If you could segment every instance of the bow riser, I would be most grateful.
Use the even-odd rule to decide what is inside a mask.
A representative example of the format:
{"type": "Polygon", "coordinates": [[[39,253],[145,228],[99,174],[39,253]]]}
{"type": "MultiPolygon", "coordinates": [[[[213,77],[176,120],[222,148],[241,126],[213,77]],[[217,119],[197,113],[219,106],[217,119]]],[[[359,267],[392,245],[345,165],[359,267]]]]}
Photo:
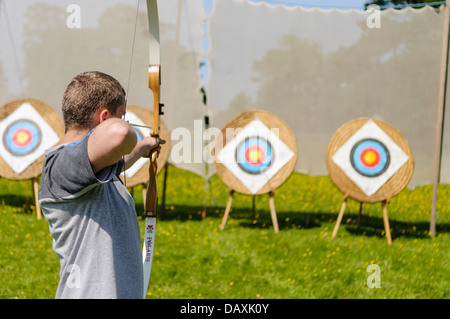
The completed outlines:
{"type": "MultiPolygon", "coordinates": [[[[154,128],[151,134],[154,137],[158,137],[159,133],[159,116],[161,112],[160,97],[160,65],[150,65],[149,68],[148,78],[149,80],[149,88],[153,93],[154,101],[153,122],[154,128]]],[[[151,155],[151,160],[149,170],[149,183],[146,198],[146,203],[145,207],[146,217],[156,217],[156,212],[158,200],[157,195],[157,185],[156,181],[157,165],[157,152],[153,152],[151,155]]]]}
{"type": "Polygon", "coordinates": [[[151,136],[159,136],[159,115],[162,114],[162,109],[161,111],[162,104],[160,104],[160,85],[161,81],[160,72],[160,65],[149,65],[149,89],[153,92],[154,102],[154,109],[153,116],[154,124],[154,129],[151,136]]]}

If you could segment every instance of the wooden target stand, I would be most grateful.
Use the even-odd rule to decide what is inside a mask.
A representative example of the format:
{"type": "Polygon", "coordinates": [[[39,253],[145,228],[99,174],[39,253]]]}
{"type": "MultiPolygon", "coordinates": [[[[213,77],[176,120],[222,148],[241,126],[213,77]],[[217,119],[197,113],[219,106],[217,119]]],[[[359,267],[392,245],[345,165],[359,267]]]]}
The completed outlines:
{"type": "MultiPolygon", "coordinates": [[[[164,213],[166,188],[166,184],[168,173],[168,167],[167,163],[171,147],[170,133],[165,123],[160,119],[160,137],[167,142],[161,146],[161,150],[157,160],[157,175],[164,169],[164,173],[163,194],[161,208],[164,213]]],[[[132,176],[128,177],[124,177],[125,183],[133,197],[134,193],[133,189],[135,186],[142,185],[142,195],[145,207],[146,192],[149,179],[149,165],[148,163],[139,168],[139,170],[132,176]]],[[[131,112],[141,120],[146,127],[150,129],[154,127],[153,122],[153,112],[146,108],[134,105],[127,105],[126,110],[127,113],[131,112]]],[[[138,134],[143,134],[143,128],[136,125],[134,128],[138,134]]],[[[138,124],[136,123],[132,123],[130,120],[130,124],[138,124]]]]}
{"type": "MultiPolygon", "coordinates": [[[[28,98],[24,99],[20,99],[12,101],[0,107],[0,120],[1,122],[25,103],[29,103],[39,114],[55,132],[59,138],[59,142],[52,146],[55,146],[60,143],[64,135],[64,126],[59,116],[55,110],[44,102],[35,99],[28,98]]],[[[32,189],[35,205],[37,217],[40,221],[41,217],[41,212],[38,200],[38,194],[39,184],[38,179],[41,174],[45,156],[43,153],[41,156],[29,165],[26,169],[19,173],[13,170],[4,159],[1,155],[0,158],[0,177],[4,177],[11,180],[31,180],[32,189]]],[[[4,136],[5,132],[2,132],[2,140],[0,143],[4,143],[4,136]]]]}
{"type": "MultiPolygon", "coordinates": [[[[252,211],[254,215],[255,203],[255,195],[269,194],[269,207],[273,226],[275,233],[279,233],[279,228],[276,213],[274,199],[274,195],[276,188],[283,184],[293,171],[296,164],[297,156],[297,146],[294,134],[290,129],[280,118],[269,112],[260,110],[251,110],[239,114],[235,116],[223,127],[221,136],[217,139],[214,147],[213,154],[215,158],[214,163],[215,169],[219,177],[229,189],[229,197],[221,224],[220,229],[224,230],[231,209],[234,193],[236,192],[247,195],[252,195],[252,211]],[[269,130],[278,129],[278,137],[293,153],[292,157],[259,189],[255,192],[250,190],[242,181],[243,178],[252,178],[252,176],[243,171],[239,173],[234,173],[225,165],[218,160],[218,153],[229,144],[248,124],[255,120],[260,120],[269,130]]],[[[235,149],[230,152],[236,152],[235,149]]]]}
{"type": "Polygon", "coordinates": [[[385,122],[371,118],[360,118],[348,122],[338,129],[329,142],[326,154],[326,161],[329,173],[332,180],[335,185],[344,195],[343,202],[331,237],[334,238],[337,233],[345,211],[348,197],[360,202],[360,206],[357,224],[359,228],[361,219],[363,203],[382,202],[383,220],[387,242],[390,245],[392,241],[387,208],[390,199],[400,193],[408,184],[412,176],[414,169],[414,161],[412,152],[406,140],[398,130],[389,124],[385,122]],[[369,196],[364,192],[349,177],[332,159],[333,156],[356,132],[366,124],[370,119],[388,135],[397,146],[408,156],[408,160],[373,194],[369,196]]]}

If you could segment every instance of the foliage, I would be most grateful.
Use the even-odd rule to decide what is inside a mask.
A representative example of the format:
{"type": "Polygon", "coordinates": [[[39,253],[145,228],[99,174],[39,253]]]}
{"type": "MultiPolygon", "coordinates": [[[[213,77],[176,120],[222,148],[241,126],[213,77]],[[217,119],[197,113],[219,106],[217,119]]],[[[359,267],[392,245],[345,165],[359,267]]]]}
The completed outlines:
{"type": "MultiPolygon", "coordinates": [[[[393,241],[392,246],[386,244],[380,203],[364,204],[361,227],[357,227],[359,203],[350,200],[336,239],[330,238],[342,200],[342,195],[334,186],[328,176],[313,177],[295,173],[277,190],[275,197],[280,233],[275,235],[272,227],[266,195],[256,196],[255,214],[252,214],[252,196],[235,194],[231,213],[224,230],[219,228],[228,196],[227,189],[217,176],[213,176],[207,185],[200,176],[170,166],[168,172],[166,210],[157,223],[155,255],[150,285],[147,298],[184,298],[188,299],[257,298],[289,299],[294,298],[450,298],[449,253],[450,185],[440,185],[437,228],[437,236],[432,239],[428,237],[431,185],[412,190],[406,189],[388,205],[393,241]],[[367,281],[369,274],[366,267],[375,263],[381,268],[381,288],[367,288],[367,281]],[[206,217],[202,219],[202,211],[206,206],[206,217]]],[[[0,298],[53,298],[59,279],[59,262],[51,247],[52,242],[45,219],[39,221],[35,218],[30,182],[0,179],[0,199],[2,203],[0,214],[0,298]]],[[[137,212],[143,229],[143,209],[141,188],[134,190],[137,212]]],[[[159,186],[164,174],[159,174],[159,186]]]]}
{"type": "Polygon", "coordinates": [[[397,9],[401,9],[408,6],[411,6],[415,8],[420,8],[424,6],[428,3],[432,6],[436,8],[440,6],[441,4],[442,3],[436,4],[436,3],[440,2],[444,3],[444,1],[430,0],[373,0],[375,1],[365,2],[364,6],[366,10],[370,5],[379,5],[382,10],[386,9],[390,7],[393,7],[397,9]]]}

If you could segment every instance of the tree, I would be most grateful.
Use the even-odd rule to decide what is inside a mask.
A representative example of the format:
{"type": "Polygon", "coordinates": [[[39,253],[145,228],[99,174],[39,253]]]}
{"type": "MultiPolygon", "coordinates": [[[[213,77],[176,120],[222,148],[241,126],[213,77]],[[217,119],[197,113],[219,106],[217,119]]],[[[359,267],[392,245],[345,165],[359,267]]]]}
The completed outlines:
{"type": "Polygon", "coordinates": [[[382,10],[386,9],[390,7],[394,7],[396,9],[402,9],[408,6],[411,6],[415,8],[420,8],[425,6],[425,3],[434,3],[434,4],[430,6],[437,8],[442,4],[446,2],[444,1],[440,1],[443,3],[436,4],[437,0],[373,0],[375,1],[366,2],[364,5],[366,10],[370,5],[378,5],[381,9],[382,10]]]}

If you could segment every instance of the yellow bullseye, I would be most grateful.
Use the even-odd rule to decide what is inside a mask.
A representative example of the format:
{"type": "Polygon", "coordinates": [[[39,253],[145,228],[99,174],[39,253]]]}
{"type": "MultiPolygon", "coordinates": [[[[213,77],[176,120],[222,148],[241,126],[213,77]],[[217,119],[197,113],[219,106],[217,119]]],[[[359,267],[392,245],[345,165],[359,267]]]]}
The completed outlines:
{"type": "Polygon", "coordinates": [[[364,154],[364,162],[370,165],[376,162],[377,158],[376,154],[372,151],[368,151],[368,152],[364,154]]]}
{"type": "Polygon", "coordinates": [[[29,138],[28,134],[24,132],[19,132],[21,133],[17,134],[17,141],[21,144],[25,143],[28,139],[29,138]]]}
{"type": "Polygon", "coordinates": [[[249,151],[249,162],[252,163],[259,163],[261,159],[261,154],[259,150],[255,148],[249,151]]]}

